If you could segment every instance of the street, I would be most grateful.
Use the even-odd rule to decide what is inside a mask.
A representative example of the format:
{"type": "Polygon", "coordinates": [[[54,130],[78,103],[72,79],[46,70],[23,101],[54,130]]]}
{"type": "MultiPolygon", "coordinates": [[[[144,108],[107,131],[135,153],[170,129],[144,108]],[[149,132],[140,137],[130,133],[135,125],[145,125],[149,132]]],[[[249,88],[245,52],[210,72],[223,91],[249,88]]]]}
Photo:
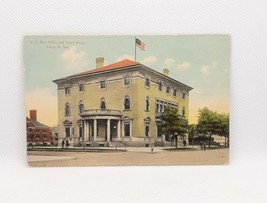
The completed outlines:
{"type": "Polygon", "coordinates": [[[228,164],[229,156],[229,149],[218,149],[203,151],[198,150],[192,151],[166,151],[159,148],[154,148],[153,152],[151,152],[151,148],[127,148],[127,152],[64,152],[32,151],[28,152],[28,160],[29,166],[34,167],[57,167],[64,166],[62,167],[77,166],[157,166],[162,165],[166,166],[177,165],[219,165],[228,164]]]}

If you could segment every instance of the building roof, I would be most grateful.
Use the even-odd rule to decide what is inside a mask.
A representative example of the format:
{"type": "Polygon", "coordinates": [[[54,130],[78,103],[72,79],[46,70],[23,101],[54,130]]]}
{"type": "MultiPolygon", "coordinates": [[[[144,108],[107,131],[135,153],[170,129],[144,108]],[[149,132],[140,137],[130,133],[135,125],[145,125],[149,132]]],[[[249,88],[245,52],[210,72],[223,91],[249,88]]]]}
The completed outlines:
{"type": "Polygon", "coordinates": [[[71,76],[77,76],[87,74],[101,72],[109,70],[117,69],[122,68],[128,67],[134,65],[141,64],[139,63],[134,61],[128,60],[130,59],[126,59],[121,61],[108,65],[102,67],[87,71],[73,75],[71,76]]]}
{"type": "Polygon", "coordinates": [[[41,129],[45,128],[49,128],[50,130],[50,127],[46,125],[41,123],[38,121],[34,121],[30,119],[27,117],[27,119],[26,117],[27,121],[31,122],[34,126],[36,128],[41,128],[41,129]]]}
{"type": "Polygon", "coordinates": [[[57,81],[72,79],[70,78],[82,77],[87,75],[96,74],[104,72],[107,72],[119,69],[123,69],[133,67],[138,67],[135,65],[139,65],[139,67],[142,67],[157,74],[161,75],[161,76],[171,80],[187,88],[189,91],[193,89],[193,88],[172,78],[161,73],[138,62],[127,59],[120,61],[115,63],[98,68],[76,74],[66,77],[54,80],[52,81],[56,83],[59,82],[57,81]]]}

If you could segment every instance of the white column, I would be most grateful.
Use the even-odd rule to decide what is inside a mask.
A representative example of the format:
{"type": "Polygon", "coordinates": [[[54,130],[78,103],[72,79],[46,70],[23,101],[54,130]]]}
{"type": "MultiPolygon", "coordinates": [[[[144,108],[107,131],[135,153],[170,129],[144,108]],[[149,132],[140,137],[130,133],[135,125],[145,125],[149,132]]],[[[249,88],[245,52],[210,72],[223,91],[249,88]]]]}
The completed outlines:
{"type": "Polygon", "coordinates": [[[94,141],[98,140],[97,139],[97,121],[98,120],[94,119],[94,141]]]}
{"type": "Polygon", "coordinates": [[[121,122],[122,121],[118,120],[117,127],[117,139],[119,140],[121,136],[121,133],[120,135],[121,131],[121,122]]]}
{"type": "Polygon", "coordinates": [[[110,119],[108,119],[107,122],[107,141],[110,141],[110,119]]]}
{"type": "Polygon", "coordinates": [[[88,121],[87,123],[87,137],[88,139],[86,140],[90,141],[90,133],[89,135],[90,129],[90,125],[88,121]]]}
{"type": "Polygon", "coordinates": [[[87,121],[85,121],[84,125],[85,123],[84,128],[85,128],[84,131],[85,132],[84,137],[84,141],[87,141],[87,121]]]}
{"type": "Polygon", "coordinates": [[[91,126],[90,122],[88,122],[89,128],[89,141],[91,141],[92,129],[92,124],[91,126]]]}
{"type": "Polygon", "coordinates": [[[120,122],[122,123],[122,136],[125,137],[124,126],[124,122],[120,122]]]}
{"type": "Polygon", "coordinates": [[[83,124],[83,134],[82,138],[84,138],[81,140],[85,140],[86,130],[86,121],[84,119],[83,124]]]}
{"type": "Polygon", "coordinates": [[[89,124],[87,120],[86,125],[86,141],[89,141],[89,124]]]}
{"type": "Polygon", "coordinates": [[[130,120],[130,139],[132,136],[132,120],[130,120]]]}

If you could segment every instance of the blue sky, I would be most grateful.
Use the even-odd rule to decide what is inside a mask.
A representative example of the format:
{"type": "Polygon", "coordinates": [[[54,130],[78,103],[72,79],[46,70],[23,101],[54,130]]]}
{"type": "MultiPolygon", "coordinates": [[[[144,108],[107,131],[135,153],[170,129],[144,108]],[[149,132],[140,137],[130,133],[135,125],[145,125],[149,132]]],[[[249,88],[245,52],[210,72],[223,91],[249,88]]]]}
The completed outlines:
{"type": "MultiPolygon", "coordinates": [[[[27,116],[29,109],[38,109],[38,120],[46,124],[51,125],[57,124],[57,87],[52,80],[65,76],[95,68],[95,58],[101,56],[105,58],[105,65],[113,63],[126,58],[134,60],[135,46],[135,36],[27,36],[24,39],[24,59],[26,79],[26,104],[27,116]]],[[[197,110],[206,106],[215,111],[229,113],[229,99],[230,91],[229,87],[230,73],[230,64],[231,44],[230,37],[226,35],[172,35],[170,36],[137,36],[146,46],[146,52],[137,48],[137,61],[142,63],[160,72],[166,67],[170,70],[170,77],[180,81],[194,88],[190,93],[189,120],[190,123],[197,123],[197,110]]]]}

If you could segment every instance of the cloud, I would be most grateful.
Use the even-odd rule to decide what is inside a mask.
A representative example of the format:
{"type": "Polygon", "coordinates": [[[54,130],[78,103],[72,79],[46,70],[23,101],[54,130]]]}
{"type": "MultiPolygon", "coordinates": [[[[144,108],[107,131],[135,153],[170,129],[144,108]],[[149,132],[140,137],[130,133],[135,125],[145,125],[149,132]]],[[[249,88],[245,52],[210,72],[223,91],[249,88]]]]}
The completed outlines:
{"type": "Polygon", "coordinates": [[[145,64],[149,64],[147,65],[155,63],[157,61],[157,57],[155,56],[149,56],[145,58],[141,61],[141,63],[145,64]]]}
{"type": "Polygon", "coordinates": [[[190,63],[185,61],[186,62],[182,62],[182,63],[177,65],[177,68],[182,71],[188,70],[191,66],[191,64],[190,63]]]}
{"type": "Polygon", "coordinates": [[[200,69],[201,74],[204,75],[209,75],[210,73],[210,69],[212,68],[208,65],[202,65],[200,69]]]}
{"type": "Polygon", "coordinates": [[[117,63],[119,61],[126,60],[124,59],[134,60],[134,56],[132,55],[125,54],[121,56],[116,59],[117,63]]]}
{"type": "Polygon", "coordinates": [[[210,65],[203,65],[200,67],[200,71],[202,75],[210,75],[215,68],[216,68],[217,64],[217,62],[214,62],[210,65]]]}
{"type": "Polygon", "coordinates": [[[74,46],[65,50],[60,56],[61,59],[63,63],[64,67],[66,70],[70,70],[74,69],[76,70],[86,66],[87,64],[88,66],[88,61],[85,56],[87,54],[83,51],[78,51],[75,46],[74,46]]]}
{"type": "Polygon", "coordinates": [[[171,58],[168,58],[164,60],[164,62],[167,66],[171,66],[175,63],[175,59],[171,58]]]}

